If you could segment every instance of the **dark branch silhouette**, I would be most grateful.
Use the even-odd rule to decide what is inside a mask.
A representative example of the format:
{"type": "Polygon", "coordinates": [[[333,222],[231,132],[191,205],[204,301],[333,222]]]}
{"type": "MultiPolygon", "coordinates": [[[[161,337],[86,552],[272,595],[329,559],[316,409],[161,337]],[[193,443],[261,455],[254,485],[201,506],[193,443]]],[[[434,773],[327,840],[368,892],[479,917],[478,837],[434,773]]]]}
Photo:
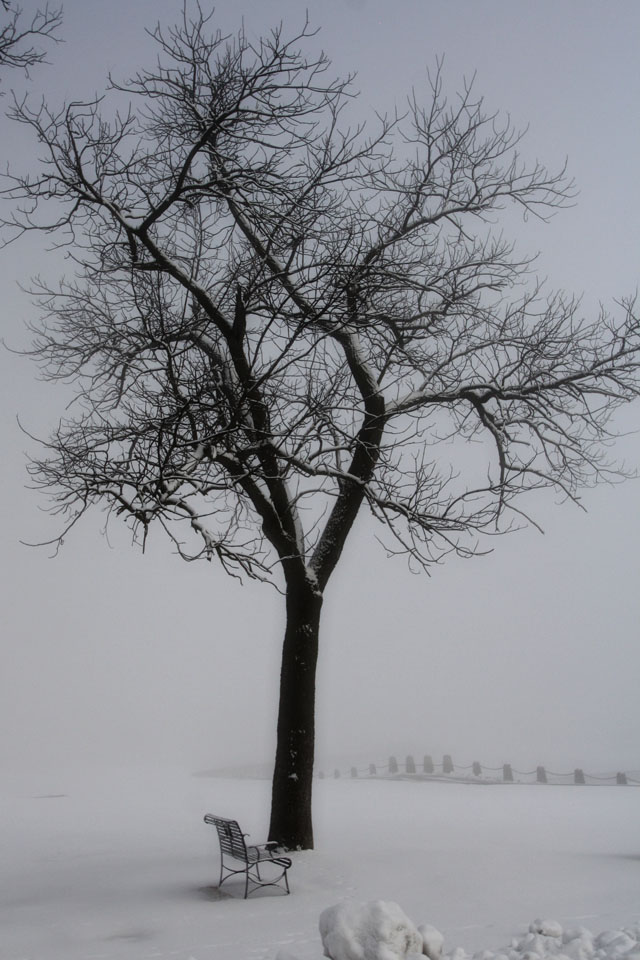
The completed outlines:
{"type": "Polygon", "coordinates": [[[452,552],[468,556],[483,549],[482,535],[507,532],[527,521],[521,495],[546,488],[576,501],[583,486],[622,475],[607,457],[615,408],[639,395],[640,336],[633,301],[621,301],[612,315],[585,316],[578,299],[544,291],[496,224],[505,208],[545,218],[574,196],[568,177],[520,156],[521,134],[465,86],[455,99],[445,97],[440,68],[399,114],[375,119],[375,129],[348,122],[356,110],[351,80],[332,80],[325,56],[305,56],[312,34],[307,25],[289,40],[280,27],[254,45],[242,32],[233,40],[209,34],[206,17],[185,13],[181,24],[153,32],[160,51],[159,65],[123,84],[112,83],[106,99],[53,106],[18,104],[14,119],[33,127],[43,150],[38,176],[15,176],[4,193],[20,203],[5,226],[10,231],[44,230],[69,249],[75,272],[56,287],[39,280],[34,287],[43,309],[32,352],[47,378],[74,384],[76,402],[30,468],[34,483],[49,495],[66,531],[93,505],[125,520],[142,543],[151,529],[163,528],[181,557],[218,559],[227,573],[274,581],[285,592],[287,613],[270,837],[290,847],[310,847],[316,662],[322,600],[357,515],[366,509],[378,523],[386,548],[425,568],[452,552]]]}
{"type": "Polygon", "coordinates": [[[23,9],[9,0],[0,0],[0,78],[5,68],[17,68],[28,74],[30,68],[44,61],[45,53],[41,46],[42,40],[57,40],[55,35],[62,22],[62,8],[52,8],[47,4],[25,21],[23,9]]]}

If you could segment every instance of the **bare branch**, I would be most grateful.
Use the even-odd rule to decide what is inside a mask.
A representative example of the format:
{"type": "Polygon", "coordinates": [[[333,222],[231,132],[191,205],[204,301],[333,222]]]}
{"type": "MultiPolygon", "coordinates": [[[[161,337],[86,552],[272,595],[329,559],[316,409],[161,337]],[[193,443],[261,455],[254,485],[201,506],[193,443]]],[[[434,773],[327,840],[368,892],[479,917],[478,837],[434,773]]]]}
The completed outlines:
{"type": "Polygon", "coordinates": [[[389,549],[426,568],[453,550],[466,555],[482,549],[480,537],[514,529],[526,521],[520,495],[546,487],[576,501],[583,486],[617,476],[608,456],[616,407],[638,397],[640,341],[635,303],[628,301],[592,319],[582,316],[580,301],[544,291],[531,273],[534,262],[502,234],[499,216],[509,207],[544,219],[574,199],[573,182],[526,158],[524,134],[484,105],[467,83],[454,101],[446,98],[440,65],[423,91],[412,91],[405,113],[348,126],[344,109],[354,101],[350,80],[331,79],[327,57],[303,53],[313,32],[308,25],[288,40],[280,27],[257,43],[212,32],[199,7],[170,30],[154,29],[160,60],[125,83],[113,81],[104,99],[55,108],[18,101],[12,115],[33,129],[44,151],[38,177],[12,176],[3,194],[19,204],[5,221],[15,232],[43,229],[69,248],[75,274],[58,286],[34,285],[44,313],[32,349],[46,377],[72,382],[77,399],[32,469],[35,481],[54,496],[54,508],[71,521],[97,503],[129,521],[143,543],[149,529],[160,525],[185,558],[216,556],[229,572],[264,577],[279,564],[286,578],[304,578],[322,592],[361,509],[368,509],[390,538],[389,549]]]}
{"type": "Polygon", "coordinates": [[[62,8],[55,8],[48,5],[36,12],[29,21],[25,21],[22,8],[9,0],[2,0],[0,7],[0,72],[5,68],[16,68],[23,71],[28,76],[31,67],[44,61],[46,54],[39,44],[44,40],[58,41],[56,34],[62,22],[62,8]]]}

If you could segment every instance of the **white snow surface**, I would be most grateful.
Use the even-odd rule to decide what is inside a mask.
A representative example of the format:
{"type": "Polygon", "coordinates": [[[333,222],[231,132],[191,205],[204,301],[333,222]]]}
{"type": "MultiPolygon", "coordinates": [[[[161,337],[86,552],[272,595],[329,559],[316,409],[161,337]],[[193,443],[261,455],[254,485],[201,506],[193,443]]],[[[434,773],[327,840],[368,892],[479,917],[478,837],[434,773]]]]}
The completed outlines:
{"type": "Polygon", "coordinates": [[[426,940],[421,924],[432,925],[432,943],[438,931],[444,936],[443,960],[461,960],[477,954],[479,960],[640,960],[640,794],[635,787],[487,786],[437,782],[324,780],[315,784],[316,851],[292,853],[291,897],[270,889],[242,901],[240,883],[230,881],[218,890],[218,845],[214,829],[202,823],[205,812],[236,818],[254,843],[266,840],[270,787],[269,781],[197,778],[184,771],[127,769],[4,773],[0,794],[0,960],[322,960],[323,949],[317,923],[324,909],[345,900],[396,902],[426,940]]]}

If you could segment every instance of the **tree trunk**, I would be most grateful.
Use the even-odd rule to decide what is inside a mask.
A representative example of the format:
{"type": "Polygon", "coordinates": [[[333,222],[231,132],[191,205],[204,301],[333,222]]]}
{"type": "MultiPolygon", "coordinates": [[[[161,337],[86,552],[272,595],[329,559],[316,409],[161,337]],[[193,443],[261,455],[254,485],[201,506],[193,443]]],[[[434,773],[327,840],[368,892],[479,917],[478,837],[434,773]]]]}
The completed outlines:
{"type": "Polygon", "coordinates": [[[286,606],[287,618],[282,657],[276,755],[272,792],[272,803],[269,839],[276,841],[288,849],[313,849],[312,804],[312,788],[315,736],[315,685],[320,615],[323,598],[318,589],[301,576],[287,582],[286,606]]]}

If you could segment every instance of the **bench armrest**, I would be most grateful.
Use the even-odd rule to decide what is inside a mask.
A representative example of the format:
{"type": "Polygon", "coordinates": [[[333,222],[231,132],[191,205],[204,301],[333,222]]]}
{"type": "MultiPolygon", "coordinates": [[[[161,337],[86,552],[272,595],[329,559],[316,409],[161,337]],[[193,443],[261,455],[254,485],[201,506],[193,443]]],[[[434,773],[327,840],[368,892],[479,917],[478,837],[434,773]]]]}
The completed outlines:
{"type": "Polygon", "coordinates": [[[248,846],[246,849],[256,851],[257,858],[262,859],[266,857],[274,858],[274,855],[279,848],[278,842],[269,841],[263,844],[259,844],[248,846]]]}

